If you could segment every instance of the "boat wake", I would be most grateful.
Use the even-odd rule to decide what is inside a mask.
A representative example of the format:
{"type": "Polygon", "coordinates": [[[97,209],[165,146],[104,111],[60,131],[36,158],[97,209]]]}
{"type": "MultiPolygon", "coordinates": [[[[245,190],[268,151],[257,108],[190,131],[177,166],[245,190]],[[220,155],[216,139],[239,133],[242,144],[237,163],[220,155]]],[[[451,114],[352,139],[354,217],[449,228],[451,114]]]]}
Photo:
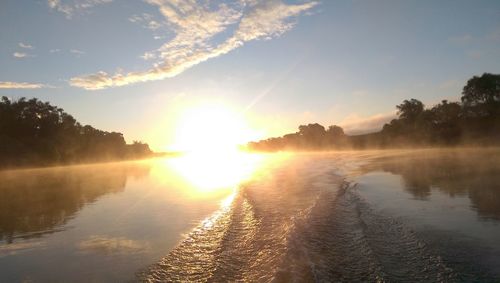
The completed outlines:
{"type": "Polygon", "coordinates": [[[296,163],[273,172],[241,186],[219,211],[207,219],[194,230],[172,251],[163,259],[139,274],[139,281],[149,282],[184,281],[220,282],[224,281],[283,282],[298,281],[368,281],[373,282],[410,281],[414,282],[445,281],[455,281],[456,273],[444,264],[440,257],[434,254],[414,233],[398,220],[379,214],[373,210],[357,191],[355,186],[336,173],[335,163],[327,160],[296,163]]]}

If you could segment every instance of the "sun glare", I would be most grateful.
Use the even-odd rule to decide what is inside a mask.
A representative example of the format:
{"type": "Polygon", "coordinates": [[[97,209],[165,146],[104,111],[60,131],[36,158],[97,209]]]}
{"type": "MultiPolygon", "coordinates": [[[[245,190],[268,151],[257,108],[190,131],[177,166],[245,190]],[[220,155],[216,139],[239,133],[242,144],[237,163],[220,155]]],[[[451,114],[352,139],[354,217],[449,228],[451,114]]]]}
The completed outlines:
{"type": "Polygon", "coordinates": [[[262,161],[263,156],[256,154],[252,154],[233,151],[234,152],[210,153],[194,152],[178,157],[165,159],[164,161],[169,170],[173,170],[187,182],[191,185],[195,192],[212,192],[223,189],[233,189],[241,183],[251,177],[262,161]]]}
{"type": "MultiPolygon", "coordinates": [[[[168,172],[173,172],[180,177],[178,181],[183,183],[187,191],[191,192],[193,196],[203,195],[207,193],[213,193],[235,188],[242,182],[252,175],[262,159],[261,155],[241,152],[237,147],[260,137],[258,133],[250,128],[248,122],[242,114],[221,103],[199,103],[195,105],[186,105],[185,110],[179,113],[174,121],[175,136],[168,149],[182,152],[182,155],[162,160],[165,172],[158,172],[160,176],[168,172]]],[[[170,175],[164,179],[172,180],[170,175]]]]}
{"type": "Polygon", "coordinates": [[[233,111],[227,106],[216,104],[209,104],[207,105],[201,105],[190,108],[179,115],[178,121],[176,127],[175,141],[171,147],[177,151],[192,152],[211,152],[234,151],[239,144],[243,144],[255,138],[255,132],[250,129],[243,116],[233,111]]]}

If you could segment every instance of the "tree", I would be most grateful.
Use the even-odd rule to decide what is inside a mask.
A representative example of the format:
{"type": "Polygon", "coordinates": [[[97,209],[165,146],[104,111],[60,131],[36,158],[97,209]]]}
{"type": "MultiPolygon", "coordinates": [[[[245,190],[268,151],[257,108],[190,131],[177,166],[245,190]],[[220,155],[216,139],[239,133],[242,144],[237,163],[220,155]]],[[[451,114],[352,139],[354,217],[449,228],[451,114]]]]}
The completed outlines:
{"type": "Polygon", "coordinates": [[[342,147],[350,145],[359,148],[370,146],[381,147],[396,146],[418,146],[436,144],[455,144],[461,142],[479,144],[497,144],[500,140],[500,75],[486,73],[479,77],[475,76],[469,80],[463,90],[461,99],[462,103],[444,100],[430,109],[426,109],[423,103],[416,99],[405,100],[400,104],[396,106],[398,117],[385,124],[381,132],[354,136],[346,136],[341,128],[335,125],[331,126],[325,131],[324,127],[318,124],[300,125],[298,133],[286,135],[282,138],[270,139],[251,144],[253,148],[266,150],[272,148],[323,149],[330,149],[334,147],[342,147]]]}
{"type": "Polygon", "coordinates": [[[500,75],[496,74],[485,73],[480,77],[475,76],[468,80],[467,84],[463,88],[461,100],[463,104],[467,116],[478,117],[491,116],[499,113],[500,105],[500,75]]]}
{"type": "Polygon", "coordinates": [[[317,147],[322,145],[324,141],[326,131],[325,130],[324,126],[321,125],[317,123],[313,123],[315,124],[301,125],[299,127],[299,133],[302,139],[302,140],[305,144],[307,146],[317,147]]]}
{"type": "Polygon", "coordinates": [[[82,126],[70,115],[62,109],[45,102],[40,101],[36,98],[30,99],[21,98],[16,101],[12,101],[6,97],[1,97],[0,102],[0,166],[13,165],[38,165],[84,161],[95,161],[109,159],[120,159],[129,156],[139,157],[146,156],[151,153],[147,144],[137,143],[132,147],[128,147],[121,133],[101,131],[88,125],[82,126]]]}
{"type": "Polygon", "coordinates": [[[340,126],[335,125],[331,125],[326,132],[326,136],[327,142],[330,146],[339,147],[344,146],[346,142],[346,136],[343,130],[340,126]]]}
{"type": "Polygon", "coordinates": [[[475,105],[485,103],[497,102],[500,101],[500,75],[492,74],[488,73],[484,73],[481,77],[474,76],[473,78],[469,79],[467,83],[464,87],[462,92],[462,96],[461,101],[466,105],[475,105]]]}
{"type": "Polygon", "coordinates": [[[327,135],[331,137],[343,137],[345,134],[343,130],[340,126],[334,125],[331,126],[330,125],[327,131],[327,135]]]}
{"type": "Polygon", "coordinates": [[[443,141],[450,143],[457,142],[461,134],[461,113],[462,109],[460,104],[456,102],[448,102],[447,100],[443,100],[441,103],[433,107],[429,112],[432,113],[433,121],[433,129],[434,135],[438,137],[443,141]]]}
{"type": "Polygon", "coordinates": [[[395,107],[398,109],[397,115],[398,114],[400,118],[406,120],[411,123],[414,123],[419,115],[424,111],[424,104],[420,101],[413,98],[409,100],[405,100],[400,104],[395,107]]]}

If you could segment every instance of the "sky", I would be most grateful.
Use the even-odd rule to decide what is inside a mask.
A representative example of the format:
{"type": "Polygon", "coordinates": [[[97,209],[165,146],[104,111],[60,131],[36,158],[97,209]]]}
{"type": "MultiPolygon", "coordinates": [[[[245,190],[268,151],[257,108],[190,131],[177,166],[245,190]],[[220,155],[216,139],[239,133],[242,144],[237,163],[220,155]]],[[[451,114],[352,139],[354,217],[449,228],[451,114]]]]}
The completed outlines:
{"type": "MultiPolygon", "coordinates": [[[[422,0],[390,1],[328,0],[237,0],[231,1],[177,0],[1,0],[0,8],[0,95],[13,99],[35,97],[61,107],[83,124],[89,124],[99,129],[122,132],[127,141],[140,140],[148,142],[154,150],[168,150],[175,142],[180,117],[191,110],[211,107],[229,109],[244,120],[253,131],[245,139],[258,139],[297,131],[298,125],[317,122],[325,126],[336,124],[353,134],[377,130],[395,115],[395,106],[405,99],[417,98],[430,107],[444,99],[459,100],[462,88],[468,79],[485,72],[500,73],[500,1],[422,0]]],[[[199,121],[204,135],[210,135],[207,124],[214,121],[199,121]]]]}

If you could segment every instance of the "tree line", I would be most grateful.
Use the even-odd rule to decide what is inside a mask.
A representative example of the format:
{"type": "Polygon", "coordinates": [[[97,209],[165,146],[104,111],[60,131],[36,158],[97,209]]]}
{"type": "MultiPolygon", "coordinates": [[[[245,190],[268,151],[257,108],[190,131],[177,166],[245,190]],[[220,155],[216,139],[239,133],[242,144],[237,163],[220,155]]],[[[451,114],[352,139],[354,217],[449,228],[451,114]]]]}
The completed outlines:
{"type": "Polygon", "coordinates": [[[327,128],[317,123],[299,126],[298,132],[255,142],[251,142],[247,145],[247,149],[261,151],[302,150],[382,148],[414,146],[444,146],[467,145],[500,145],[500,75],[496,74],[485,73],[480,76],[475,76],[468,80],[463,89],[460,101],[452,102],[445,100],[430,108],[426,108],[422,102],[416,99],[405,100],[400,104],[396,106],[398,116],[383,126],[381,131],[374,133],[352,136],[346,135],[341,127],[334,125],[327,128]]]}
{"type": "Polygon", "coordinates": [[[12,167],[28,165],[33,166],[103,161],[144,157],[152,155],[148,144],[136,141],[127,145],[122,134],[118,132],[109,132],[96,129],[89,125],[82,125],[73,117],[60,108],[34,98],[30,99],[23,98],[12,100],[4,96],[0,99],[0,167],[12,167]]]}

